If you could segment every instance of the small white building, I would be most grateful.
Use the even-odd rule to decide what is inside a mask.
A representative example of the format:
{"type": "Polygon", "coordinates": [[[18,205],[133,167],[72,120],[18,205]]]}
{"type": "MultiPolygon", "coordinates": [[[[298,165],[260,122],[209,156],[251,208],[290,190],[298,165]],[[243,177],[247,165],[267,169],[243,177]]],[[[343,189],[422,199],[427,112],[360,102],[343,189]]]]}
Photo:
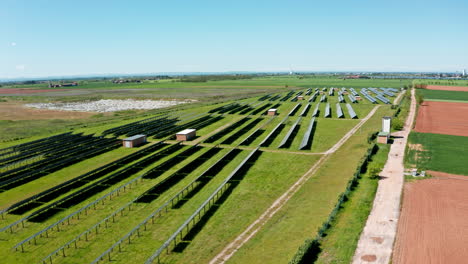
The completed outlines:
{"type": "Polygon", "coordinates": [[[277,113],[277,109],[272,109],[274,108],[270,109],[267,111],[267,115],[270,116],[275,116],[277,113]]]}
{"type": "Polygon", "coordinates": [[[122,140],[123,144],[124,147],[128,148],[132,148],[140,145],[147,142],[146,137],[146,135],[134,135],[134,136],[126,138],[122,140]]]}
{"type": "Polygon", "coordinates": [[[181,131],[177,133],[176,134],[176,140],[181,141],[188,141],[194,139],[196,136],[196,129],[186,129],[181,131]]]}
{"type": "Polygon", "coordinates": [[[389,133],[391,133],[391,117],[386,116],[382,118],[382,132],[389,133]]]}

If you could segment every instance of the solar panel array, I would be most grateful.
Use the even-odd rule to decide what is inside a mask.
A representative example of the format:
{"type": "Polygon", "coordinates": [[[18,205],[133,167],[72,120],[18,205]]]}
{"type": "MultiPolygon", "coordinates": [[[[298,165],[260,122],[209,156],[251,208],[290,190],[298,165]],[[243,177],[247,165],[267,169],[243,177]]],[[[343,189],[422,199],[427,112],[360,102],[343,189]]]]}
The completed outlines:
{"type": "Polygon", "coordinates": [[[331,113],[330,104],[328,103],[327,102],[325,110],[325,114],[324,117],[331,117],[331,113]]]}
{"type": "Polygon", "coordinates": [[[353,96],[357,96],[360,95],[356,92],[354,88],[349,88],[350,91],[353,96]]]}
{"type": "Polygon", "coordinates": [[[314,110],[312,115],[313,117],[317,117],[319,113],[319,109],[320,103],[317,103],[317,104],[314,110]]]}
{"type": "Polygon", "coordinates": [[[326,102],[327,99],[325,94],[324,93],[321,97],[320,102],[326,102]]]}
{"type": "Polygon", "coordinates": [[[348,94],[348,98],[350,99],[352,103],[357,103],[357,101],[354,95],[350,94],[348,94]]]}
{"type": "Polygon", "coordinates": [[[309,144],[309,143],[311,136],[312,131],[314,126],[315,121],[315,117],[314,116],[311,120],[309,125],[304,135],[300,145],[299,148],[301,150],[305,149],[309,144]]]}
{"type": "Polygon", "coordinates": [[[360,91],[363,96],[372,103],[377,103],[376,99],[368,94],[368,93],[366,88],[362,88],[361,91],[360,91]]]}
{"type": "Polygon", "coordinates": [[[344,101],[344,97],[340,94],[338,97],[338,101],[341,103],[345,102],[344,101]]]}
{"type": "Polygon", "coordinates": [[[336,104],[337,117],[339,118],[343,118],[344,116],[343,112],[339,103],[336,104]]]}
{"type": "Polygon", "coordinates": [[[347,107],[350,118],[355,119],[353,118],[357,118],[357,115],[352,107],[348,102],[346,105],[346,107],[347,107]]]}
{"type": "Polygon", "coordinates": [[[286,147],[285,146],[286,144],[289,140],[291,136],[295,130],[297,126],[301,120],[301,118],[300,116],[292,126],[288,132],[278,146],[278,148],[286,147]]]}

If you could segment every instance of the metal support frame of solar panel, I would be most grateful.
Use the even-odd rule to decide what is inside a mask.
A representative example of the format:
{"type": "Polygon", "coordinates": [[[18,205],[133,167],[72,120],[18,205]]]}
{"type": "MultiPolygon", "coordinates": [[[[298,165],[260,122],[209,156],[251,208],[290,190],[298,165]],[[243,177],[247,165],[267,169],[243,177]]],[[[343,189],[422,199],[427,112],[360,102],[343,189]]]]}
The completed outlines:
{"type": "MultiPolygon", "coordinates": [[[[64,246],[67,246],[74,242],[78,240],[87,233],[91,233],[95,228],[99,227],[108,220],[112,218],[129,206],[133,203],[134,203],[135,199],[134,200],[119,208],[119,209],[109,216],[101,220],[101,221],[89,228],[85,231],[81,233],[64,246]]],[[[61,223],[63,223],[71,217],[69,216],[45,228],[31,236],[25,239],[13,247],[13,249],[18,249],[20,246],[22,249],[22,245],[32,240],[48,231],[55,227],[61,223]]],[[[143,174],[124,185],[118,188],[121,188],[130,184],[142,178],[143,174]]],[[[111,195],[115,190],[110,193],[111,195]]],[[[49,258],[49,256],[45,258],[45,259],[49,258]]],[[[59,231],[58,227],[57,230],[59,231]]],[[[62,249],[61,247],[60,250],[62,249]]]]}
{"type": "Polygon", "coordinates": [[[148,166],[148,163],[152,163],[180,149],[182,146],[179,142],[178,144],[172,145],[145,158],[121,170],[111,174],[99,180],[92,185],[87,186],[68,195],[64,197],[59,200],[52,203],[29,215],[25,220],[29,220],[42,214],[53,208],[59,207],[61,205],[66,202],[76,198],[78,196],[98,186],[105,186],[110,187],[105,183],[117,180],[120,181],[133,175],[148,166]]]}
{"type": "MultiPolygon", "coordinates": [[[[0,214],[7,212],[14,211],[22,207],[30,204],[35,202],[44,197],[53,195],[53,193],[57,193],[56,197],[51,197],[47,202],[54,199],[63,194],[69,191],[65,188],[70,187],[70,190],[75,189],[87,184],[91,181],[96,180],[108,174],[121,168],[126,165],[151,153],[163,147],[162,140],[148,147],[138,151],[125,156],[115,161],[109,163],[105,165],[76,177],[57,185],[42,192],[22,200],[16,203],[1,211],[0,210],[0,214]],[[81,185],[77,185],[77,184],[81,182],[81,185]]],[[[32,210],[33,208],[27,210],[23,210],[22,213],[32,210]]],[[[38,204],[36,207],[41,205],[38,204]]]]}
{"type": "MultiPolygon", "coordinates": [[[[194,189],[194,185],[198,182],[200,182],[201,178],[205,177],[205,174],[209,172],[216,165],[223,161],[224,158],[232,154],[234,152],[239,150],[237,149],[232,149],[230,152],[223,156],[223,158],[219,160],[208,169],[206,170],[199,176],[181,190],[167,201],[161,206],[148,216],[141,222],[137,225],[128,233],[115,243],[107,250],[103,252],[100,256],[95,259],[93,263],[97,263],[107,255],[111,253],[113,249],[133,235],[142,227],[146,225],[151,219],[154,224],[154,217],[161,216],[163,212],[167,212],[166,208],[170,205],[173,205],[175,200],[180,201],[180,197],[185,195],[185,191],[187,193],[194,189]]],[[[51,256],[55,253],[60,251],[62,249],[58,249],[52,253],[47,257],[42,260],[45,261],[51,256]]],[[[62,246],[66,247],[67,245],[62,246]]]]}
{"type": "Polygon", "coordinates": [[[321,97],[320,102],[326,102],[327,100],[327,98],[325,94],[324,93],[321,97]]]}
{"type": "Polygon", "coordinates": [[[337,116],[338,118],[342,118],[344,117],[344,113],[343,112],[340,104],[338,103],[336,103],[336,108],[337,116]]]}
{"type": "MultiPolygon", "coordinates": [[[[203,177],[211,170],[221,162],[224,162],[224,159],[231,155],[231,157],[233,152],[238,151],[238,149],[232,149],[214,164],[212,165],[199,176],[190,183],[160,207],[153,213],[149,216],[140,224],[134,229],[131,232],[146,224],[150,219],[154,221],[154,216],[158,215],[160,216],[164,208],[171,204],[173,205],[173,201],[183,195],[185,195],[184,193],[203,177]]],[[[56,255],[56,253],[60,251],[70,247],[71,244],[81,239],[81,237],[85,236],[89,233],[93,232],[97,228],[99,227],[107,221],[112,218],[112,219],[125,209],[129,207],[134,203],[135,199],[129,202],[115,211],[110,215],[106,217],[96,224],[89,228],[85,231],[81,233],[70,241],[65,244],[45,257],[41,262],[43,263],[47,261],[47,260],[52,261],[52,256],[56,255]]],[[[218,149],[216,146],[209,150],[218,149]]],[[[22,241],[23,244],[29,241],[22,241]]],[[[127,238],[127,236],[122,239],[122,241],[127,238]]],[[[18,248],[19,244],[14,247],[18,248]]],[[[115,246],[119,245],[116,242],[115,246]]],[[[136,177],[133,181],[138,179],[136,177]]]]}
{"type": "MultiPolygon", "coordinates": [[[[125,189],[127,185],[128,186],[132,184],[138,180],[141,179],[141,176],[134,178],[134,179],[106,194],[92,202],[72,213],[65,217],[60,220],[50,228],[50,229],[57,225],[61,223],[63,223],[69,219],[73,218],[76,215],[78,215],[92,206],[98,203],[104,199],[108,197],[111,197],[114,193],[118,192],[122,189],[126,190],[125,189]]],[[[27,215],[16,221],[0,229],[0,232],[3,232],[7,230],[11,230],[12,233],[12,227],[17,226],[32,217],[37,213],[35,211],[34,213],[27,215]]]]}
{"type": "MultiPolygon", "coordinates": [[[[252,157],[258,150],[256,147],[236,168],[220,185],[202,204],[174,233],[170,236],[168,240],[165,241],[161,247],[157,250],[151,256],[145,263],[151,263],[176,239],[179,235],[192,221],[194,219],[198,216],[200,218],[199,214],[205,210],[205,206],[210,206],[210,202],[218,197],[218,193],[223,192],[223,189],[226,185],[241,169],[252,157]]],[[[97,258],[93,263],[96,263],[103,258],[105,254],[97,258]]]]}
{"type": "Polygon", "coordinates": [[[315,117],[313,117],[310,122],[308,127],[304,135],[299,147],[299,150],[303,150],[308,145],[315,122],[315,117]]]}
{"type": "Polygon", "coordinates": [[[313,117],[317,117],[319,113],[319,109],[320,111],[319,106],[320,106],[320,102],[318,102],[312,114],[313,117]]]}
{"type": "Polygon", "coordinates": [[[308,105],[307,103],[299,116],[305,116],[305,115],[309,109],[311,105],[310,104],[309,102],[308,105]]]}
{"type": "Polygon", "coordinates": [[[331,110],[330,105],[331,104],[327,103],[325,108],[325,112],[324,117],[326,118],[331,117],[331,110]]]}
{"type": "Polygon", "coordinates": [[[300,116],[292,126],[288,132],[278,146],[278,148],[282,148],[287,142],[294,131],[301,120],[302,119],[300,116]]]}
{"type": "Polygon", "coordinates": [[[294,115],[296,111],[300,108],[301,104],[299,103],[297,104],[296,105],[288,114],[288,116],[290,116],[294,115]]]}

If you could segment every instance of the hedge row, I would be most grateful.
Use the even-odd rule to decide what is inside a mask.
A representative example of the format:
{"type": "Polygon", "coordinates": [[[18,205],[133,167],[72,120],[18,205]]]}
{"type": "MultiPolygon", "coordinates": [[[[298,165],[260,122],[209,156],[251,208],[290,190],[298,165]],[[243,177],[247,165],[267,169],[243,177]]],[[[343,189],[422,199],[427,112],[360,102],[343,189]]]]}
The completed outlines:
{"type": "MultiPolygon", "coordinates": [[[[348,200],[348,198],[351,193],[356,187],[362,173],[366,171],[368,163],[371,158],[376,152],[378,148],[375,142],[369,148],[367,152],[364,156],[356,169],[356,171],[351,179],[350,179],[344,192],[340,194],[337,202],[335,206],[329,215],[327,219],[318,230],[315,238],[311,239],[306,239],[303,245],[299,247],[296,253],[290,261],[289,264],[294,264],[311,263],[316,260],[320,251],[320,244],[322,239],[330,228],[338,213],[341,208],[343,203],[348,200]]],[[[368,137],[368,141],[372,140],[376,136],[372,134],[368,137]]]]}

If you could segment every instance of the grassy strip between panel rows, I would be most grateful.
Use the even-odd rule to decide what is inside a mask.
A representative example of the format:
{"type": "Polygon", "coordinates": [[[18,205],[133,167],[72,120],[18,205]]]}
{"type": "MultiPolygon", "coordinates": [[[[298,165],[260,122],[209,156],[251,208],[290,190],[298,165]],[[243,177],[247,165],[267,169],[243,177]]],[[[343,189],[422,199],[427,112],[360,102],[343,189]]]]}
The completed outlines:
{"type": "MultiPolygon", "coordinates": [[[[345,190],[342,194],[339,195],[338,201],[329,215],[326,221],[322,225],[319,229],[315,238],[305,240],[304,244],[300,246],[296,253],[293,257],[289,263],[291,264],[300,263],[308,263],[315,260],[320,252],[320,246],[323,239],[326,235],[327,231],[331,228],[332,224],[335,220],[338,213],[342,207],[343,203],[347,201],[352,191],[354,191],[357,185],[362,173],[366,171],[369,162],[371,158],[376,152],[378,148],[374,142],[369,148],[367,152],[361,160],[352,178],[349,180],[345,190]]],[[[369,138],[370,141],[373,136],[372,134],[369,138]]]]}
{"type": "Polygon", "coordinates": [[[378,178],[376,175],[384,165],[388,157],[390,145],[377,144],[378,149],[376,154],[372,156],[366,172],[361,174],[360,178],[353,192],[348,196],[348,200],[344,202],[335,219],[331,224],[332,227],[327,231],[325,236],[320,243],[320,253],[315,263],[319,264],[332,263],[351,263],[361,232],[365,226],[366,220],[372,208],[373,202],[378,185],[378,178]],[[378,168],[378,170],[373,170],[373,168],[378,168]]]}

